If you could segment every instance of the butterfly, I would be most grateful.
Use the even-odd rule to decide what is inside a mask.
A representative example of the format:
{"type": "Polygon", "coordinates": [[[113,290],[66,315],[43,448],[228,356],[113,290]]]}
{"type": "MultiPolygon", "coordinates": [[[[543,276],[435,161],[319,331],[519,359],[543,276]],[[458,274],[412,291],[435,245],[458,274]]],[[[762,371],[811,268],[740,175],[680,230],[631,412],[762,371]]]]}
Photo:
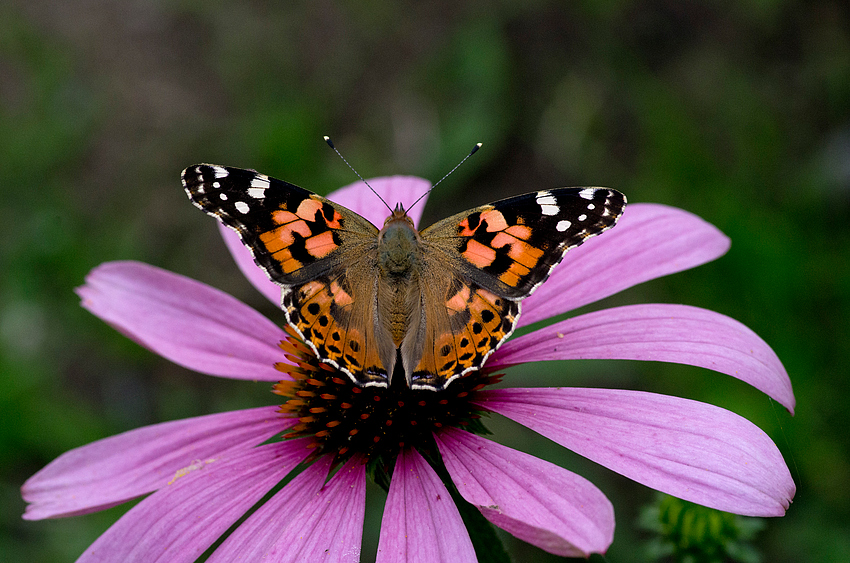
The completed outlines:
{"type": "Polygon", "coordinates": [[[455,379],[482,367],[489,356],[512,334],[520,314],[521,301],[543,283],[568,250],[614,226],[627,202],[623,193],[607,188],[561,188],[516,196],[456,214],[419,231],[399,203],[379,228],[345,207],[295,185],[244,169],[199,163],[182,172],[183,185],[192,203],[237,232],[255,261],[282,290],[280,303],[287,321],[323,362],[333,365],[359,386],[389,386],[393,377],[403,377],[410,389],[442,390],[455,379]]]}

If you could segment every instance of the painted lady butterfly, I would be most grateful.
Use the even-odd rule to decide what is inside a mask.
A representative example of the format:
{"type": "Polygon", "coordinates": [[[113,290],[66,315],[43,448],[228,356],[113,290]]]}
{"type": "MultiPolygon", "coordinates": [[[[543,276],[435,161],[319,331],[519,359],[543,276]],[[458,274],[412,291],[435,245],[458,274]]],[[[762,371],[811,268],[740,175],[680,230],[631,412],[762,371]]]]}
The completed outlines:
{"type": "Polygon", "coordinates": [[[441,390],[455,379],[479,367],[512,334],[520,313],[520,303],[542,283],[568,250],[615,225],[627,202],[622,193],[606,188],[562,188],[517,196],[457,214],[418,232],[400,204],[379,229],[356,213],[297,186],[249,170],[205,164],[189,166],[181,176],[191,202],[236,231],[270,279],[282,287],[282,307],[287,321],[322,360],[337,367],[360,386],[388,386],[394,374],[405,378],[410,389],[441,390]]]}

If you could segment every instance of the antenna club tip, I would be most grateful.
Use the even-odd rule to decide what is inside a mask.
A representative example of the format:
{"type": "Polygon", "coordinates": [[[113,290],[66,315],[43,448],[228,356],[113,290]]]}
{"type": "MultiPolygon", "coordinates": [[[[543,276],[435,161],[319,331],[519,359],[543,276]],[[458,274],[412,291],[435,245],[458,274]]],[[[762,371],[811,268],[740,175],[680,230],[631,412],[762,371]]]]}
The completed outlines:
{"type": "Polygon", "coordinates": [[[483,143],[480,142],[476,144],[469,154],[470,157],[472,155],[480,149],[483,143]]]}
{"type": "Polygon", "coordinates": [[[325,135],[324,134],[323,139],[331,148],[334,148],[334,145],[332,141],[329,136],[325,135]]]}

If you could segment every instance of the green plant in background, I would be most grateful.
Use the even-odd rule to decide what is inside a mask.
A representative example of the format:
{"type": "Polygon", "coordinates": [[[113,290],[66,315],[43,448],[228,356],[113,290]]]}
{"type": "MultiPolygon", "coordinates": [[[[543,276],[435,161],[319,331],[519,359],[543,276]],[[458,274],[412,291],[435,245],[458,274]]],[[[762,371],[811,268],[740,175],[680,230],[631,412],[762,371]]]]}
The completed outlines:
{"type": "Polygon", "coordinates": [[[758,533],[766,527],[766,522],[761,519],[741,516],[708,508],[666,495],[657,495],[655,501],[641,510],[638,521],[638,527],[652,534],[652,538],[645,541],[644,548],[647,561],[670,561],[678,563],[720,563],[725,562],[748,563],[759,563],[763,560],[757,547],[752,543],[758,533]]]}

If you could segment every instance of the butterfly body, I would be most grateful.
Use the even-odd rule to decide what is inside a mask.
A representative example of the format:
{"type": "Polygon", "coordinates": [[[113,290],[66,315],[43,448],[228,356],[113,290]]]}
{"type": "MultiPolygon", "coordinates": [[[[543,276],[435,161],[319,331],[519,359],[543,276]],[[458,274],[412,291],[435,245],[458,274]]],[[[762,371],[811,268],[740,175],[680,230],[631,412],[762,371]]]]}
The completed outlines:
{"type": "Polygon", "coordinates": [[[458,377],[481,368],[485,361],[512,333],[520,313],[520,302],[542,283],[567,250],[614,225],[625,207],[625,197],[617,191],[601,188],[565,188],[522,195],[454,215],[419,232],[400,204],[392,211],[380,229],[352,211],[297,186],[247,170],[206,164],[188,167],[183,174],[184,187],[193,203],[238,232],[259,266],[282,288],[281,304],[287,321],[322,360],[334,365],[362,386],[388,386],[393,376],[404,377],[410,388],[440,390],[458,377]]]}

